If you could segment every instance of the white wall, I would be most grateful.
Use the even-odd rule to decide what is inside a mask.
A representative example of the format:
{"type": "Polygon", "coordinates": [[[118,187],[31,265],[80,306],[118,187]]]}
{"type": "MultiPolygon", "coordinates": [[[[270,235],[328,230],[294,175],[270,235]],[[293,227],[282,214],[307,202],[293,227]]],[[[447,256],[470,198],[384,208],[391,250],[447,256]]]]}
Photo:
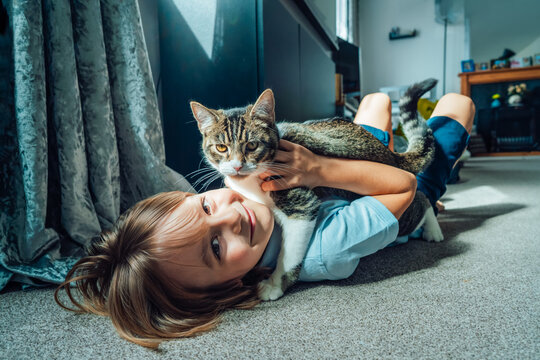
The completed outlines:
{"type": "Polygon", "coordinates": [[[466,14],[470,21],[471,56],[475,62],[487,62],[502,55],[505,48],[511,49],[516,53],[516,57],[532,56],[540,51],[540,44],[537,40],[540,36],[540,0],[514,0],[510,1],[502,0],[497,1],[489,0],[467,0],[465,4],[466,14]]]}
{"type": "Polygon", "coordinates": [[[520,58],[528,56],[533,56],[533,58],[536,54],[540,54],[540,37],[539,37],[534,40],[528,45],[524,48],[516,52],[515,58],[520,58]]]}
{"type": "MultiPolygon", "coordinates": [[[[359,41],[361,50],[362,74],[361,82],[362,94],[376,92],[379,88],[387,86],[404,86],[432,76],[439,80],[436,97],[442,96],[444,26],[435,22],[435,9],[434,0],[359,0],[359,41]],[[417,37],[390,41],[387,36],[392,27],[398,26],[403,31],[415,29],[419,32],[417,37]]],[[[461,61],[469,54],[468,43],[464,22],[448,25],[447,42],[446,92],[460,92],[460,85],[458,75],[461,70],[461,61]]]]}

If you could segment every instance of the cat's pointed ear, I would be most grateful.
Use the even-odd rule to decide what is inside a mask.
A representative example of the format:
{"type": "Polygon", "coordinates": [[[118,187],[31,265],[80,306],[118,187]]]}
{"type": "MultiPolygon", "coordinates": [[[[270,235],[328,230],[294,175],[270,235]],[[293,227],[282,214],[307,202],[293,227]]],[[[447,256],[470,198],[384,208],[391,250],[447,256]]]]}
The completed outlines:
{"type": "Polygon", "coordinates": [[[199,129],[202,133],[209,127],[213,125],[217,122],[217,118],[215,114],[209,109],[197,102],[190,102],[190,106],[192,110],[194,116],[197,121],[199,129]]]}
{"type": "Polygon", "coordinates": [[[259,97],[253,106],[250,113],[250,117],[256,116],[265,120],[270,121],[274,121],[275,115],[275,102],[274,95],[271,89],[266,89],[259,97]]]}

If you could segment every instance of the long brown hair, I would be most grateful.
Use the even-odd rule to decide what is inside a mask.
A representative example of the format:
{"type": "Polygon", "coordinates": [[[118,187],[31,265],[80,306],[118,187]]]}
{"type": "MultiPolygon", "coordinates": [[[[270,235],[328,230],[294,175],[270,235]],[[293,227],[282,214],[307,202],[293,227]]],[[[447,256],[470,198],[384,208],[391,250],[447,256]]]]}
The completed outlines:
{"type": "Polygon", "coordinates": [[[146,347],[157,348],[164,339],[187,337],[210,330],[216,326],[223,311],[230,308],[250,309],[259,303],[257,284],[269,274],[266,269],[254,268],[240,281],[233,282],[209,289],[188,289],[174,283],[158,270],[158,263],[161,259],[157,239],[163,236],[162,229],[166,228],[168,232],[180,231],[189,219],[177,222],[175,228],[161,226],[163,222],[190,194],[176,191],[158,194],[136,204],[119,218],[112,230],[102,232],[100,239],[92,244],[88,250],[88,255],[77,262],[67,275],[65,280],[56,290],[54,296],[57,303],[65,309],[81,313],[86,312],[109,316],[120,335],[125,339],[146,347]],[[59,298],[60,289],[65,290],[75,309],[66,306],[59,298]],[[75,291],[83,300],[76,299],[70,283],[75,283],[75,291]]]}

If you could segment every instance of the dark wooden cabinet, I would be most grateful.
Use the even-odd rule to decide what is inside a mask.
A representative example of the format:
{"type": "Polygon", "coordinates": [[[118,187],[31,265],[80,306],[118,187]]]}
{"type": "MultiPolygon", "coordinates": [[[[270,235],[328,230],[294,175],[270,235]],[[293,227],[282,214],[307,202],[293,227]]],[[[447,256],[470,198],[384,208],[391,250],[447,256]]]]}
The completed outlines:
{"type": "Polygon", "coordinates": [[[487,152],[513,151],[530,151],[538,149],[538,111],[535,107],[529,106],[519,106],[517,107],[501,107],[489,109],[479,109],[478,114],[477,131],[483,138],[487,152]]]}
{"type": "Polygon", "coordinates": [[[160,53],[162,109],[167,165],[185,175],[199,168],[202,159],[199,142],[201,138],[189,107],[189,101],[195,100],[214,108],[223,108],[243,106],[254,101],[265,88],[273,88],[276,99],[276,118],[297,121],[334,116],[335,112],[334,76],[335,66],[329,53],[303,27],[278,0],[241,1],[233,0],[220,0],[213,3],[209,2],[161,0],[158,7],[160,42],[160,53]]]}

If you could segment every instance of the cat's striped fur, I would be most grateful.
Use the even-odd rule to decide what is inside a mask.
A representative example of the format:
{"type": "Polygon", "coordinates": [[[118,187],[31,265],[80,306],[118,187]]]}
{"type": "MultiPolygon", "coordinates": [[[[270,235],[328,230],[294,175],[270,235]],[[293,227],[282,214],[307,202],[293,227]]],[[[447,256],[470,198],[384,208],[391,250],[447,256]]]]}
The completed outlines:
{"type": "MultiPolygon", "coordinates": [[[[304,146],[314,153],[327,156],[369,160],[395,166],[416,174],[426,168],[433,158],[434,150],[434,140],[431,130],[424,121],[417,118],[417,101],[426,92],[435,86],[436,80],[428,79],[409,88],[399,103],[404,132],[409,140],[408,150],[402,154],[392,152],[364,128],[340,118],[309,121],[303,123],[281,122],[276,124],[274,112],[274,98],[271,90],[264,91],[254,105],[226,110],[211,110],[194,101],[190,104],[203,136],[202,148],[206,161],[226,177],[227,184],[247,197],[270,206],[283,230],[282,248],[278,260],[277,267],[270,278],[260,284],[260,296],[265,300],[279,298],[287,288],[296,281],[315,222],[322,196],[335,189],[310,189],[302,187],[268,193],[261,192],[258,174],[279,165],[272,163],[281,138],[304,146]]],[[[418,192],[413,203],[400,219],[400,234],[408,234],[426,222],[425,239],[433,241],[442,241],[442,235],[429,201],[422,193],[418,192]]],[[[341,192],[345,196],[355,198],[357,194],[341,192]]]]}

